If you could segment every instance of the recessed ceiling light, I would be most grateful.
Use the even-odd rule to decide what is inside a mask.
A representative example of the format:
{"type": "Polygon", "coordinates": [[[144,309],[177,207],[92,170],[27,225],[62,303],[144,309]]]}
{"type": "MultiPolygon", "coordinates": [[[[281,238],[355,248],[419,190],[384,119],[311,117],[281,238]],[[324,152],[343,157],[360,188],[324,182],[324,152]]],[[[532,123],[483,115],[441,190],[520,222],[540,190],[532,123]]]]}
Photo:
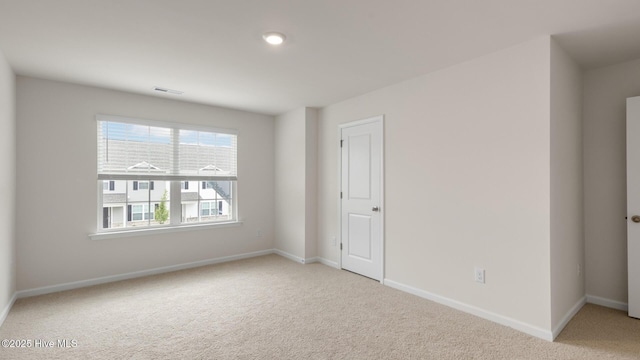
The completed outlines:
{"type": "Polygon", "coordinates": [[[270,44],[275,45],[279,45],[283,43],[286,38],[284,34],[276,32],[268,32],[263,34],[263,39],[270,44]]]}

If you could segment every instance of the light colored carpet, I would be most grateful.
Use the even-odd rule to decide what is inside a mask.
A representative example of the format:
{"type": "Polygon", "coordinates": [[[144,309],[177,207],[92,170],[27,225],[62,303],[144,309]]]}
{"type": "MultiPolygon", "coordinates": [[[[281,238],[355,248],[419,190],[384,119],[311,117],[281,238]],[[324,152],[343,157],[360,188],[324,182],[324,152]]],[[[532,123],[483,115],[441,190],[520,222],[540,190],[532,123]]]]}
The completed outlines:
{"type": "Polygon", "coordinates": [[[511,329],[390,288],[363,277],[317,264],[301,265],[275,255],[262,257],[18,300],[0,330],[0,339],[61,340],[75,340],[78,346],[66,348],[0,348],[0,359],[640,359],[640,321],[628,318],[625,313],[587,304],[553,344],[511,329]]]}

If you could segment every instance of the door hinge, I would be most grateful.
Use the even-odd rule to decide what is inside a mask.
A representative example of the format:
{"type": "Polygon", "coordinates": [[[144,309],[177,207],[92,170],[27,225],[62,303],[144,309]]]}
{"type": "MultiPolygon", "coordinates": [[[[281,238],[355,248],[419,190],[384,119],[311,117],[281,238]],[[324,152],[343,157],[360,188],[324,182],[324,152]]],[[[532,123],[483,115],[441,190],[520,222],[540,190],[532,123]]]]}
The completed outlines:
{"type": "Polygon", "coordinates": [[[344,249],[343,248],[343,244],[341,242],[340,244],[340,250],[344,249]]]}
{"type": "Polygon", "coordinates": [[[340,146],[342,149],[343,145],[343,141],[345,141],[341,139],[340,142],[340,146]]]}
{"type": "Polygon", "coordinates": [[[340,199],[344,198],[343,197],[343,193],[341,191],[340,193],[340,199]]]}

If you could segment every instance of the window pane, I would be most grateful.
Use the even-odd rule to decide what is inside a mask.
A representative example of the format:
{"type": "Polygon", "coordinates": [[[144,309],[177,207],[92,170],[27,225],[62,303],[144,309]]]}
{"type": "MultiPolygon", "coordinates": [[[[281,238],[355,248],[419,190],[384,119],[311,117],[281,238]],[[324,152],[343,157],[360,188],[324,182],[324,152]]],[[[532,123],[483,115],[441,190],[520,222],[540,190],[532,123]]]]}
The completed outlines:
{"type": "Polygon", "coordinates": [[[127,209],[128,211],[126,227],[145,227],[149,226],[148,216],[145,218],[145,205],[148,205],[149,201],[149,191],[141,188],[146,181],[127,181],[127,185],[123,192],[126,199],[127,209]]]}
{"type": "Polygon", "coordinates": [[[163,173],[172,168],[172,129],[168,128],[150,126],[107,121],[98,121],[98,163],[99,173],[125,174],[130,173],[163,173]]]}
{"type": "Polygon", "coordinates": [[[154,181],[154,186],[150,187],[151,181],[135,181],[115,180],[103,181],[98,181],[102,189],[102,220],[100,225],[101,229],[170,225],[170,181],[154,181]],[[104,183],[109,184],[105,189],[104,183]]]}
{"type": "Polygon", "coordinates": [[[199,197],[201,203],[200,222],[223,221],[232,220],[231,203],[232,205],[232,181],[206,181],[201,188],[199,197]]]}
{"type": "Polygon", "coordinates": [[[154,181],[154,185],[150,192],[150,198],[149,217],[151,221],[151,225],[170,225],[170,181],[154,181]]]}
{"type": "Polygon", "coordinates": [[[102,184],[102,202],[101,206],[103,207],[101,228],[105,229],[112,228],[124,228],[127,221],[127,205],[126,192],[127,182],[123,180],[115,181],[111,180],[111,181],[106,180],[98,182],[102,184]]]}
{"type": "Polygon", "coordinates": [[[183,182],[192,185],[182,186],[181,197],[182,223],[212,222],[221,221],[228,221],[234,219],[231,204],[233,203],[232,192],[234,181],[204,181],[193,180],[183,182]]]}
{"type": "Polygon", "coordinates": [[[217,214],[218,220],[227,221],[232,219],[232,202],[233,204],[232,197],[233,181],[216,181],[214,183],[217,194],[216,201],[217,199],[217,214]]]}
{"type": "Polygon", "coordinates": [[[200,221],[203,222],[216,221],[215,215],[216,215],[215,211],[210,211],[211,205],[211,201],[216,201],[218,195],[215,189],[215,181],[206,181],[204,187],[201,191],[200,195],[201,203],[201,208],[202,208],[200,221]]]}
{"type": "Polygon", "coordinates": [[[184,181],[184,186],[181,191],[181,209],[182,216],[181,223],[197,223],[200,217],[199,206],[199,193],[201,186],[200,181],[196,180],[192,181],[184,181]]]}
{"type": "Polygon", "coordinates": [[[237,135],[221,134],[211,132],[179,129],[179,155],[178,159],[180,166],[180,175],[221,175],[236,176],[236,168],[237,166],[235,158],[237,154],[236,148],[237,144],[237,135]]]}

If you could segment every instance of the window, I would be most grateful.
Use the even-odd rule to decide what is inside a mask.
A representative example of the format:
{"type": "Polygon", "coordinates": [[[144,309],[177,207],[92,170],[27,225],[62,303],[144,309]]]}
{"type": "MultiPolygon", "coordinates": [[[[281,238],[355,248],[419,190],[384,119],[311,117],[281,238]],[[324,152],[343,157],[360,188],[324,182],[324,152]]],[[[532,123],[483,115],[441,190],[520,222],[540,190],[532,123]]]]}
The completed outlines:
{"type": "Polygon", "coordinates": [[[140,204],[136,205],[130,205],[130,213],[131,221],[135,221],[152,220],[154,219],[154,212],[149,212],[149,204],[140,204]]]}
{"type": "Polygon", "coordinates": [[[205,181],[200,183],[200,186],[196,186],[190,190],[186,189],[182,189],[182,222],[186,223],[216,221],[227,221],[233,219],[233,195],[234,181],[205,181]]]}
{"type": "Polygon", "coordinates": [[[208,201],[201,202],[201,216],[214,216],[223,215],[223,201],[219,200],[221,201],[214,201],[206,202],[208,201]]]}
{"type": "Polygon", "coordinates": [[[141,190],[135,190],[140,188],[141,181],[114,180],[108,182],[113,184],[114,191],[103,191],[101,200],[103,206],[102,221],[102,225],[101,229],[120,229],[130,227],[161,226],[170,225],[169,209],[171,205],[170,185],[171,181],[147,181],[148,187],[151,188],[151,184],[154,184],[153,189],[141,190]]]}
{"type": "Polygon", "coordinates": [[[99,204],[98,209],[98,227],[101,232],[113,229],[124,230],[130,228],[172,226],[208,222],[227,222],[236,220],[237,136],[233,130],[223,130],[102,115],[97,115],[99,204]]]}
{"type": "Polygon", "coordinates": [[[106,191],[114,191],[115,189],[115,181],[103,181],[103,190],[106,191]]]}
{"type": "Polygon", "coordinates": [[[154,190],[154,181],[134,181],[133,184],[133,190],[154,190]]]}
{"type": "Polygon", "coordinates": [[[202,202],[201,205],[201,216],[209,216],[210,214],[210,202],[202,202]]]}

